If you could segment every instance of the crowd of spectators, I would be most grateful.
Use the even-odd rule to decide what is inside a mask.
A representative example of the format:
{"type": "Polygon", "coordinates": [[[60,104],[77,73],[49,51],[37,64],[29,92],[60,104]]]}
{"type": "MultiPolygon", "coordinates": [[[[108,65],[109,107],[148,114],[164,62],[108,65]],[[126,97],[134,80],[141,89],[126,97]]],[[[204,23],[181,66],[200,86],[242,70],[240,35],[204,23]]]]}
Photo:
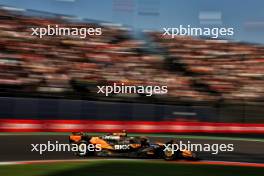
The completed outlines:
{"type": "Polygon", "coordinates": [[[264,90],[264,47],[252,45],[226,42],[222,41],[195,39],[187,37],[178,37],[174,39],[169,39],[159,33],[147,33],[161,48],[166,48],[166,54],[162,54],[144,52],[145,41],[133,38],[129,29],[120,26],[90,22],[73,22],[59,16],[52,17],[30,16],[23,13],[17,13],[1,9],[0,16],[0,93],[9,95],[60,96],[67,98],[74,96],[82,98],[101,97],[97,92],[97,85],[105,85],[114,83],[124,83],[134,85],[168,85],[168,95],[158,95],[154,98],[172,101],[198,101],[237,100],[256,101],[263,100],[264,90]],[[31,35],[31,27],[45,27],[49,25],[58,25],[62,27],[74,27],[81,28],[98,27],[102,28],[102,36],[90,36],[83,39],[75,36],[46,36],[41,38],[31,35]],[[177,63],[172,69],[173,63],[177,63]],[[171,64],[169,69],[167,63],[171,64]]]}
{"type": "Polygon", "coordinates": [[[226,40],[218,40],[202,39],[190,37],[185,37],[179,36],[173,39],[169,36],[163,35],[161,33],[153,32],[149,34],[158,45],[160,47],[165,48],[168,56],[171,60],[171,63],[176,63],[176,66],[171,69],[176,71],[180,68],[196,82],[201,85],[205,85],[207,89],[219,97],[220,100],[235,101],[244,101],[248,102],[257,101],[264,101],[264,47],[256,44],[250,44],[239,42],[230,42],[226,40]]]}
{"type": "MultiPolygon", "coordinates": [[[[127,69],[135,65],[147,64],[146,58],[138,57],[134,49],[140,45],[139,42],[129,38],[128,31],[119,27],[109,26],[103,26],[93,23],[70,22],[59,17],[49,18],[28,16],[1,10],[0,13],[0,43],[1,51],[0,56],[1,72],[0,82],[2,91],[6,90],[11,91],[36,92],[63,93],[75,91],[73,85],[80,83],[80,89],[85,89],[85,84],[93,83],[97,83],[101,81],[112,81],[126,79],[126,77],[132,69],[126,72],[127,69]],[[103,31],[103,35],[99,36],[90,36],[84,39],[74,36],[46,36],[41,39],[36,36],[31,35],[32,32],[31,27],[47,27],[47,25],[65,27],[78,28],[101,27],[103,31]]],[[[75,86],[78,90],[78,85],[75,86]]]]}

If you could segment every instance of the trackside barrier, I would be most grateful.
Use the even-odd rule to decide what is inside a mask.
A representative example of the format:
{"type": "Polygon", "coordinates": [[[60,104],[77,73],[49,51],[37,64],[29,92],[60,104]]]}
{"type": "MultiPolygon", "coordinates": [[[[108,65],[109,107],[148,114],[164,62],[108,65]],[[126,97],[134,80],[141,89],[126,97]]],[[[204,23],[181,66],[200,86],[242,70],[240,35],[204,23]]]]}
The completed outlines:
{"type": "Polygon", "coordinates": [[[148,133],[233,133],[256,134],[264,134],[264,124],[228,123],[199,122],[182,122],[160,121],[161,122],[153,121],[108,121],[86,120],[20,120],[0,119],[0,132],[73,132],[77,131],[90,132],[111,132],[125,129],[129,132],[148,133]]]}

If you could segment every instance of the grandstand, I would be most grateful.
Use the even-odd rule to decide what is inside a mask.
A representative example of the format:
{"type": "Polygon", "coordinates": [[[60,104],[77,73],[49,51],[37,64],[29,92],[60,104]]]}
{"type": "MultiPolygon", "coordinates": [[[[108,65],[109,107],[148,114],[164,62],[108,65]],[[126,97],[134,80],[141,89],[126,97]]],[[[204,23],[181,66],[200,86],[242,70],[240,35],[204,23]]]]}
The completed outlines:
{"type": "Polygon", "coordinates": [[[154,97],[155,102],[196,102],[264,102],[264,47],[259,45],[225,41],[226,40],[211,40],[186,37],[178,37],[171,39],[156,32],[148,32],[143,34],[158,46],[156,52],[146,52],[144,41],[133,37],[130,30],[121,26],[107,25],[95,22],[69,20],[58,15],[52,16],[40,16],[28,15],[24,12],[17,12],[1,8],[0,13],[0,45],[1,49],[0,56],[0,92],[2,96],[53,97],[88,99],[127,100],[131,101],[152,102],[154,97]],[[133,96],[126,95],[121,97],[117,95],[107,98],[96,93],[96,85],[108,85],[114,82],[138,85],[168,85],[168,95],[157,95],[151,98],[140,95],[133,96]],[[63,27],[101,27],[103,32],[102,36],[92,36],[82,39],[72,36],[46,36],[40,40],[37,36],[31,36],[30,27],[44,27],[57,24],[63,27]]]}
{"type": "Polygon", "coordinates": [[[225,40],[210,40],[187,37],[179,37],[172,39],[159,33],[148,33],[158,45],[160,47],[165,49],[167,53],[170,70],[183,73],[197,85],[204,88],[201,89],[212,93],[223,100],[240,101],[263,101],[264,93],[264,82],[263,78],[264,74],[264,47],[256,44],[250,44],[235,42],[229,42],[225,40]]]}

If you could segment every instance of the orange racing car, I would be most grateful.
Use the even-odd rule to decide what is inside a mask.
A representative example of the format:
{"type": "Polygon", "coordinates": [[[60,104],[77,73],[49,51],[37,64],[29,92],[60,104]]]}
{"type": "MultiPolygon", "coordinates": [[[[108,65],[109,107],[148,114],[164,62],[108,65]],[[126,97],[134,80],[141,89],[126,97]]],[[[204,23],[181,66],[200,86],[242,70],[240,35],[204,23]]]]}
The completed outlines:
{"type": "Polygon", "coordinates": [[[171,144],[175,142],[172,140],[165,143],[158,143],[160,142],[151,143],[147,137],[128,137],[126,131],[123,131],[119,133],[110,133],[100,136],[91,136],[87,133],[81,132],[73,133],[69,136],[69,140],[70,144],[74,144],[79,146],[79,150],[75,152],[76,155],[84,157],[85,156],[93,156],[114,157],[118,157],[141,158],[162,158],[166,160],[186,159],[189,160],[197,160],[196,154],[190,151],[186,150],[174,152],[172,149],[166,147],[165,148],[166,144],[171,144]],[[89,145],[94,145],[97,150],[90,151],[86,150],[82,150],[82,148],[89,145]]]}

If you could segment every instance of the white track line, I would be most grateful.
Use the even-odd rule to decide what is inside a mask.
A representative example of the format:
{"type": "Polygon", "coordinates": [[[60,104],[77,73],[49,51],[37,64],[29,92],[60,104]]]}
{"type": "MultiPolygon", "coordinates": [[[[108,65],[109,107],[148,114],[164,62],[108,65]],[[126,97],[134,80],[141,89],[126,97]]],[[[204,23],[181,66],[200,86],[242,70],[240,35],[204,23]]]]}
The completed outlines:
{"type": "Polygon", "coordinates": [[[181,161],[183,160],[175,161],[165,161],[157,159],[115,159],[112,158],[108,159],[98,159],[94,158],[96,159],[77,159],[57,160],[37,160],[21,161],[1,162],[0,161],[0,166],[7,165],[22,165],[37,164],[54,163],[73,162],[78,162],[97,161],[139,161],[154,162],[167,163],[184,164],[188,164],[207,165],[213,165],[238,166],[257,167],[264,167],[264,163],[254,163],[242,162],[222,161],[213,161],[209,160],[197,161],[181,161]]]}

